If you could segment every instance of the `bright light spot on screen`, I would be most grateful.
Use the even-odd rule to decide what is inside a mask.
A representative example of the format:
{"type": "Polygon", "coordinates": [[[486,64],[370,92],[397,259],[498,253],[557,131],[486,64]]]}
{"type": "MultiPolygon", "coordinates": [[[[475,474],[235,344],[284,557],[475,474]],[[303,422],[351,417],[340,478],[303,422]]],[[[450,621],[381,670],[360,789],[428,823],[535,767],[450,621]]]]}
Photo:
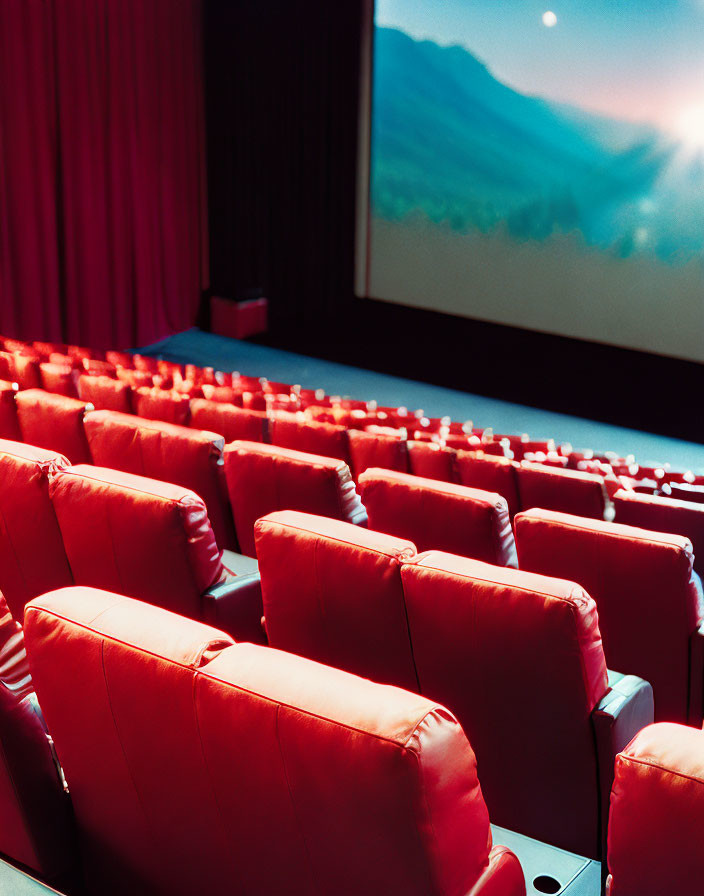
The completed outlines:
{"type": "Polygon", "coordinates": [[[692,148],[704,148],[704,106],[697,106],[684,109],[677,117],[675,124],[676,131],[681,140],[687,144],[692,148]]]}
{"type": "Polygon", "coordinates": [[[644,227],[640,227],[636,229],[635,236],[635,240],[636,244],[639,248],[643,248],[648,243],[650,234],[648,229],[644,227]]]}
{"type": "Polygon", "coordinates": [[[553,11],[549,10],[543,13],[542,17],[542,21],[545,27],[552,28],[557,24],[557,16],[553,11]]]}

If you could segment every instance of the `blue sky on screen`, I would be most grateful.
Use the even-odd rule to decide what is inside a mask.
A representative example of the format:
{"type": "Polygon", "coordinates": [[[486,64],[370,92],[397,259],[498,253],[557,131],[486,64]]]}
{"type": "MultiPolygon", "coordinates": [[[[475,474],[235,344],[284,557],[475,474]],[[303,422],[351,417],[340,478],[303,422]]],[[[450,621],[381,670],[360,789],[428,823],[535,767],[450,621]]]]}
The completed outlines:
{"type": "Polygon", "coordinates": [[[443,46],[461,44],[486,64],[496,78],[524,93],[571,104],[612,117],[655,124],[679,137],[704,145],[704,0],[507,0],[376,0],[376,25],[400,28],[417,39],[430,39],[443,46]],[[542,16],[550,9],[557,19],[555,27],[545,27],[542,16]]]}

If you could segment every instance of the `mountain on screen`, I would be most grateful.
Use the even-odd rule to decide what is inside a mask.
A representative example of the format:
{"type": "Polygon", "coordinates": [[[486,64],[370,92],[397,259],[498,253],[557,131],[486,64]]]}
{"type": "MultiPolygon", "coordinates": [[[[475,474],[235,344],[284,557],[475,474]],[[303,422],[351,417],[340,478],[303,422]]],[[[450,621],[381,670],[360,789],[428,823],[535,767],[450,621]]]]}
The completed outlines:
{"type": "Polygon", "coordinates": [[[374,215],[396,221],[418,214],[458,232],[503,230],[520,239],[545,239],[556,233],[579,232],[588,244],[610,249],[621,257],[648,250],[669,261],[686,260],[704,249],[704,166],[699,158],[677,165],[679,147],[674,140],[651,128],[592,115],[579,109],[524,95],[499,82],[478,59],[461,47],[443,48],[430,41],[416,41],[397,29],[377,28],[375,34],[371,197],[374,215]]]}

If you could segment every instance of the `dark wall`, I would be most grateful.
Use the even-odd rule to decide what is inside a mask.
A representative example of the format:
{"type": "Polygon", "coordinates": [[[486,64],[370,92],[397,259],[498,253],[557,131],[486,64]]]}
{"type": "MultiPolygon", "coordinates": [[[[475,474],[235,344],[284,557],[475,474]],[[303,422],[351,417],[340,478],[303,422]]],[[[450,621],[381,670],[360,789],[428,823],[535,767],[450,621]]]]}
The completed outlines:
{"type": "Polygon", "coordinates": [[[331,314],[352,296],[355,219],[355,187],[360,46],[364,0],[205,0],[205,46],[212,292],[233,297],[250,288],[261,287],[269,298],[274,327],[301,324],[331,314]]]}
{"type": "Polygon", "coordinates": [[[704,366],[628,350],[353,298],[357,135],[360,63],[365,0],[269,0],[205,0],[206,91],[212,287],[216,294],[235,296],[259,286],[270,299],[272,329],[267,341],[288,349],[504,399],[678,437],[704,441],[704,416],[699,409],[704,388],[704,366]]]}

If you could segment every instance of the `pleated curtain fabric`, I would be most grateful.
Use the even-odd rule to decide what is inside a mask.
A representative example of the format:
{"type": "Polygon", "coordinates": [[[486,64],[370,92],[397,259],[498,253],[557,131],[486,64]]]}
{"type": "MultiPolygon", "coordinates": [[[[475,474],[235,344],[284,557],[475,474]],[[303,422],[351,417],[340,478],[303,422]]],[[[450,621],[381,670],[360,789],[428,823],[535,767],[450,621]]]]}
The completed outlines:
{"type": "Polygon", "coordinates": [[[63,341],[101,347],[125,347],[147,343],[194,324],[202,291],[208,280],[201,0],[0,0],[0,333],[21,338],[63,341]]]}

